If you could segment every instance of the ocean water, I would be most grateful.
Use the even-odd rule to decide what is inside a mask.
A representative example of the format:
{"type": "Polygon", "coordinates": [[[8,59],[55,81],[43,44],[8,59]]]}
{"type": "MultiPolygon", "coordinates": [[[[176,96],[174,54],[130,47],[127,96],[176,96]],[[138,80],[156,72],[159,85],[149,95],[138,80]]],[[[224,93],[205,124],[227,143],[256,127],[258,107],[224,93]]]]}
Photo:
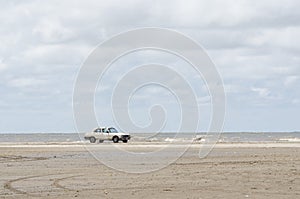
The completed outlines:
{"type": "MultiPolygon", "coordinates": [[[[220,133],[219,142],[225,143],[256,142],[300,142],[300,132],[236,132],[230,133],[231,132],[220,133]]],[[[72,133],[44,133],[22,134],[24,133],[16,134],[10,134],[0,133],[0,143],[7,142],[17,143],[36,142],[53,143],[62,142],[77,143],[84,142],[84,134],[72,133]]],[[[130,135],[132,136],[131,142],[185,142],[198,139],[198,140],[202,141],[209,138],[212,135],[203,133],[192,134],[194,133],[182,133],[178,134],[174,133],[160,133],[156,135],[149,133],[135,133],[130,135]]]]}

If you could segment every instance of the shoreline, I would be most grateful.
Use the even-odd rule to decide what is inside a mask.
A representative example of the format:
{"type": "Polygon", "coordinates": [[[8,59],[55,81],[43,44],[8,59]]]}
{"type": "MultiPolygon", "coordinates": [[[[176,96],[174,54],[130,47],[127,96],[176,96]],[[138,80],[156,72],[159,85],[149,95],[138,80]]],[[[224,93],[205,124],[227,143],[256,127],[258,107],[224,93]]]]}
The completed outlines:
{"type": "MultiPolygon", "coordinates": [[[[29,147],[38,148],[52,148],[50,147],[57,148],[73,147],[104,148],[114,147],[131,148],[156,148],[169,147],[180,148],[184,147],[197,148],[201,148],[206,145],[203,143],[174,143],[156,142],[158,143],[150,142],[134,142],[125,144],[121,143],[116,144],[107,142],[107,143],[92,144],[84,142],[77,143],[71,142],[26,142],[27,143],[19,142],[0,142],[0,148],[31,148],[29,147]]],[[[287,148],[291,147],[292,148],[296,147],[296,148],[300,147],[300,142],[238,142],[234,143],[216,143],[213,148],[271,148],[269,147],[276,148],[283,148],[281,147],[287,148]]]]}

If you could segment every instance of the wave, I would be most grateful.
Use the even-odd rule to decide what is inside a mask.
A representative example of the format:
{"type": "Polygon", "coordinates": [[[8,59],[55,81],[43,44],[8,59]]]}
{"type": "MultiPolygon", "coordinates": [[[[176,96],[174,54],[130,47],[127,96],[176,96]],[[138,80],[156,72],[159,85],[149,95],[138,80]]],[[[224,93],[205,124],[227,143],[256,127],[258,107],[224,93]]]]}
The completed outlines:
{"type": "Polygon", "coordinates": [[[300,142],[300,138],[280,138],[279,141],[288,142],[300,142]]]}

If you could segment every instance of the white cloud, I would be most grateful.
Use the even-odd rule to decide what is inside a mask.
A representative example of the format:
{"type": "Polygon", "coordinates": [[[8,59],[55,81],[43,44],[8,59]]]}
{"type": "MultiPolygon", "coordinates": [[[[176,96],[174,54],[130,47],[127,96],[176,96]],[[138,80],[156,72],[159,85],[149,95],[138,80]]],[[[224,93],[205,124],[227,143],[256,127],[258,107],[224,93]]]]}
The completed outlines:
{"type": "Polygon", "coordinates": [[[38,22],[38,23],[33,29],[33,36],[36,37],[42,42],[49,43],[59,43],[67,41],[71,39],[74,39],[75,35],[75,33],[71,30],[66,27],[64,27],[58,19],[54,20],[44,19],[42,21],[38,22]]]}
{"type": "Polygon", "coordinates": [[[32,87],[36,87],[41,86],[44,82],[45,84],[45,81],[33,78],[17,78],[13,79],[8,82],[8,86],[19,88],[32,87]]]}
{"type": "Polygon", "coordinates": [[[251,88],[251,90],[257,93],[258,93],[259,97],[262,98],[268,98],[269,97],[271,92],[270,91],[269,89],[265,88],[251,88]]]}
{"type": "Polygon", "coordinates": [[[0,72],[6,69],[7,67],[7,66],[4,62],[3,64],[3,60],[0,59],[0,72]]]}
{"type": "Polygon", "coordinates": [[[288,76],[285,78],[284,85],[289,88],[295,86],[295,85],[299,85],[299,83],[300,77],[298,76],[288,76]]]}

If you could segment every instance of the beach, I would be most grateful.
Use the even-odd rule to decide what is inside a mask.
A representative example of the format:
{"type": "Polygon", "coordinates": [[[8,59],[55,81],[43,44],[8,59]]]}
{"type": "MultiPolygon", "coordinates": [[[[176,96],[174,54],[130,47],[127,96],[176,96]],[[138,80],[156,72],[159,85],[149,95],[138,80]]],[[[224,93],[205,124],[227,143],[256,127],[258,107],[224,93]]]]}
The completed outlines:
{"type": "MultiPolygon", "coordinates": [[[[82,144],[63,144],[59,143],[45,144],[41,143],[35,144],[10,144],[0,143],[0,198],[125,198],[281,198],[300,198],[300,143],[223,143],[217,144],[207,157],[199,158],[198,153],[200,144],[193,144],[184,155],[167,167],[151,172],[135,174],[117,171],[106,166],[95,158],[82,144]]],[[[152,143],[135,144],[126,144],[118,144],[127,150],[141,151],[150,150],[158,146],[152,143]]],[[[110,151],[111,143],[90,145],[100,150],[110,151]]],[[[179,150],[182,145],[173,145],[173,151],[179,150]]],[[[160,158],[166,158],[167,154],[162,153],[160,158]]]]}

